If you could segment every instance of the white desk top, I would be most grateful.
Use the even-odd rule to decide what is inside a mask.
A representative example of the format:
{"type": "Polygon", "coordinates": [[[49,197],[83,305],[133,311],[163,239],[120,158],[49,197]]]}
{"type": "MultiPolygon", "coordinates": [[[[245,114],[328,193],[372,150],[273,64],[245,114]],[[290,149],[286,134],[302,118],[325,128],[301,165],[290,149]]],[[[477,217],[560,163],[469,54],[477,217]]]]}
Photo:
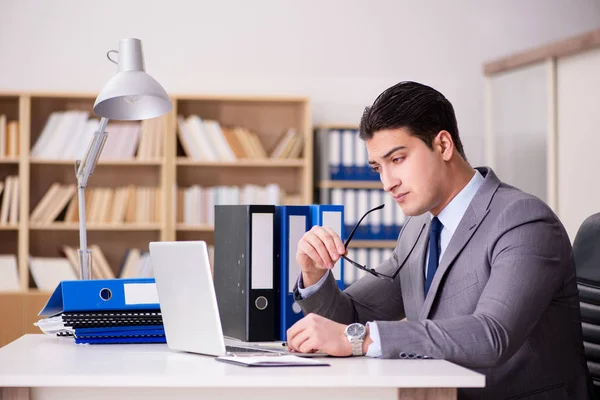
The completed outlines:
{"type": "Polygon", "coordinates": [[[0,349],[0,387],[231,387],[308,387],[312,388],[337,387],[368,388],[372,387],[417,388],[440,387],[484,387],[485,376],[443,360],[383,360],[364,357],[334,358],[325,358],[331,367],[294,367],[250,368],[218,362],[212,357],[172,351],[163,344],[131,345],[75,345],[72,339],[58,339],[43,335],[27,335],[0,349]]]}

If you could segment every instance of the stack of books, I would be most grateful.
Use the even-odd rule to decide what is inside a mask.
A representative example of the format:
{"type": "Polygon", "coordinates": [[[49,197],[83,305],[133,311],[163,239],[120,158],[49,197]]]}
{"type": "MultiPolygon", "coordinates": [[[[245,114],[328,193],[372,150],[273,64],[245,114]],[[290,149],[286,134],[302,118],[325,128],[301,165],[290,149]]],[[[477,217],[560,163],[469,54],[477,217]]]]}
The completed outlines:
{"type": "Polygon", "coordinates": [[[46,317],[35,323],[44,333],[51,336],[70,339],[79,344],[166,343],[162,317],[158,301],[154,279],[113,279],[109,280],[66,281],[60,283],[39,315],[46,317]]]}

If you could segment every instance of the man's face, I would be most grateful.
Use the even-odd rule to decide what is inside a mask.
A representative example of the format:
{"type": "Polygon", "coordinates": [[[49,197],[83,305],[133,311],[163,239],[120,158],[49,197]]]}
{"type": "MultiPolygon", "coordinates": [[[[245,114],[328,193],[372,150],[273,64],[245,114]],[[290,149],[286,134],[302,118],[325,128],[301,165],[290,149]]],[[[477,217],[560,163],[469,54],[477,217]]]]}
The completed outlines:
{"type": "Polygon", "coordinates": [[[407,128],[384,130],[376,132],[372,138],[366,141],[366,145],[370,164],[380,175],[384,190],[391,194],[407,216],[420,215],[437,207],[442,203],[441,197],[444,178],[444,161],[441,154],[438,137],[434,141],[432,150],[420,139],[409,134],[407,128]]]}

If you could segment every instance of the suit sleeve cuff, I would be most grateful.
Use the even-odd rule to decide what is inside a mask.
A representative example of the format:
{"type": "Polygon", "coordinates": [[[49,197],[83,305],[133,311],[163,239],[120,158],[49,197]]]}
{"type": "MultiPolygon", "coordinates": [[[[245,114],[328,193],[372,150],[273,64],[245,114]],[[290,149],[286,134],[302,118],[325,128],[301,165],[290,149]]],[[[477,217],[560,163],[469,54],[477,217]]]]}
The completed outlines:
{"type": "Polygon", "coordinates": [[[319,290],[326,280],[330,272],[328,269],[323,276],[318,282],[313,285],[309,286],[308,288],[304,288],[302,277],[302,273],[300,273],[297,284],[297,288],[300,295],[302,299],[306,299],[319,290]]]}
{"type": "Polygon", "coordinates": [[[367,322],[367,326],[369,327],[369,337],[373,341],[369,346],[367,351],[366,356],[376,358],[381,358],[382,354],[380,338],[378,328],[376,322],[367,322]]]}

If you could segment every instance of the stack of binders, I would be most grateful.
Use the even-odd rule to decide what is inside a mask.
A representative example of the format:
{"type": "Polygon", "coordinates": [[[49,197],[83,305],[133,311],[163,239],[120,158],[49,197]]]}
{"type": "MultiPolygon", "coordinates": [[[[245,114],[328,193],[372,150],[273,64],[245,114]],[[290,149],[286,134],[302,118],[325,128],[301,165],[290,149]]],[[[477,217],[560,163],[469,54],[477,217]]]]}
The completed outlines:
{"type": "Polygon", "coordinates": [[[155,343],[162,343],[166,342],[163,324],[154,279],[112,279],[107,280],[65,281],[60,283],[39,315],[47,317],[35,323],[45,334],[60,337],[71,337],[79,344],[155,343]]]}
{"type": "MultiPolygon", "coordinates": [[[[214,281],[217,300],[224,335],[230,337],[250,342],[286,340],[286,331],[304,315],[294,299],[293,292],[301,270],[295,258],[298,242],[302,236],[315,225],[331,227],[340,237],[344,237],[344,205],[308,205],[290,206],[260,205],[216,205],[215,210],[215,262],[214,281]]],[[[344,289],[344,260],[339,258],[331,272],[340,289],[344,289]]]]}

